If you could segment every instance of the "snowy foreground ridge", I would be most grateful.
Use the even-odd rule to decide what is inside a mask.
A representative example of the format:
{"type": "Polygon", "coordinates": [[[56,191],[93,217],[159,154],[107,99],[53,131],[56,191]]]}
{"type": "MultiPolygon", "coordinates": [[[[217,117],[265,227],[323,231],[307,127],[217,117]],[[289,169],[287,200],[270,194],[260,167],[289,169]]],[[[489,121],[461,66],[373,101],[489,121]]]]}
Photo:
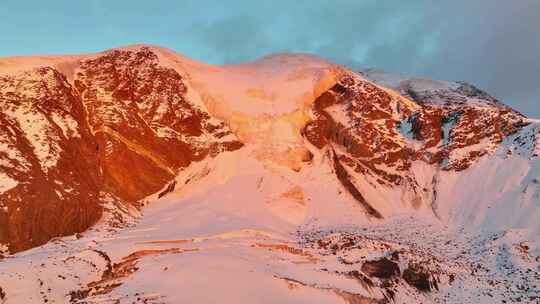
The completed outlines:
{"type": "Polygon", "coordinates": [[[191,60],[162,47],[136,45],[88,55],[0,58],[0,304],[65,303],[369,303],[540,303],[540,122],[523,115],[470,84],[401,77],[374,70],[354,71],[310,55],[280,54],[237,65],[215,66],[191,60]]]}

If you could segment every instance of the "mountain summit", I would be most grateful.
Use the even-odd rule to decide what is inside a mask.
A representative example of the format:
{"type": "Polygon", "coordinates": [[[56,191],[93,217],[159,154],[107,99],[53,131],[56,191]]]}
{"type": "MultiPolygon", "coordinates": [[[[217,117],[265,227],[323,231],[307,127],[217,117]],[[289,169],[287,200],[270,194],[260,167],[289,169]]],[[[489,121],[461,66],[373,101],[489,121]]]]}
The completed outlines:
{"type": "Polygon", "coordinates": [[[402,77],[375,70],[355,71],[314,56],[303,54],[276,54],[243,64],[215,66],[195,61],[162,47],[136,45],[85,55],[0,58],[0,303],[261,303],[475,303],[514,302],[537,303],[540,299],[540,121],[530,119],[470,84],[402,77]]]}

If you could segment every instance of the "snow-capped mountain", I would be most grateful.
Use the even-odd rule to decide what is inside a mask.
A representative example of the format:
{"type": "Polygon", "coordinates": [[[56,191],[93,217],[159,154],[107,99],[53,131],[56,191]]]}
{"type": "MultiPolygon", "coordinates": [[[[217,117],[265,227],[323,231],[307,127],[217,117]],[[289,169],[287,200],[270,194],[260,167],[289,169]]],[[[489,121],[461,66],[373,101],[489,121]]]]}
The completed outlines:
{"type": "Polygon", "coordinates": [[[62,69],[46,60],[42,66],[27,70],[13,71],[8,68],[0,77],[1,119],[1,162],[3,186],[1,190],[0,207],[4,209],[0,216],[0,242],[7,244],[12,252],[42,244],[52,237],[82,232],[101,217],[103,203],[108,202],[138,204],[144,197],[159,190],[183,168],[192,162],[223,151],[237,149],[242,145],[221,121],[210,116],[194,92],[188,93],[188,87],[180,74],[172,69],[160,66],[157,55],[146,48],[135,51],[114,50],[101,55],[84,57],[73,62],[68,59],[57,64],[70,67],[62,69]]]}
{"type": "Polygon", "coordinates": [[[0,58],[0,251],[0,303],[231,303],[539,303],[540,291],[540,121],[530,119],[469,84],[418,79],[386,74],[377,70],[354,71],[310,55],[279,54],[238,65],[214,66],[197,62],[160,47],[136,45],[90,55],[0,58]]]}

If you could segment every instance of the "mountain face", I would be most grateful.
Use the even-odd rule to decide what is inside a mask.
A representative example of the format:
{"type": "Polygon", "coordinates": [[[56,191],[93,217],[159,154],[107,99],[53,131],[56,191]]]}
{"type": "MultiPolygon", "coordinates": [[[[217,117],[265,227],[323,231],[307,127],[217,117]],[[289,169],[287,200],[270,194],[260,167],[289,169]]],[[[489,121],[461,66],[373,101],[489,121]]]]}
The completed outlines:
{"type": "Polygon", "coordinates": [[[191,60],[169,50],[151,46],[132,46],[90,55],[0,58],[0,255],[0,303],[178,303],[182,302],[389,303],[539,303],[540,295],[540,122],[530,119],[470,84],[400,77],[373,70],[354,71],[308,55],[278,54],[240,65],[213,66],[191,60]]]}
{"type": "Polygon", "coordinates": [[[0,242],[6,244],[12,252],[42,244],[53,237],[84,231],[101,217],[104,203],[110,202],[138,205],[147,196],[158,191],[182,169],[191,163],[222,151],[235,150],[242,146],[223,122],[211,117],[205,110],[187,97],[188,88],[181,75],[172,69],[159,66],[158,57],[147,48],[136,51],[114,51],[92,58],[80,60],[69,73],[71,80],[57,68],[48,66],[2,75],[0,81],[2,143],[1,158],[2,181],[7,181],[0,196],[0,204],[4,211],[0,213],[0,242]]]}

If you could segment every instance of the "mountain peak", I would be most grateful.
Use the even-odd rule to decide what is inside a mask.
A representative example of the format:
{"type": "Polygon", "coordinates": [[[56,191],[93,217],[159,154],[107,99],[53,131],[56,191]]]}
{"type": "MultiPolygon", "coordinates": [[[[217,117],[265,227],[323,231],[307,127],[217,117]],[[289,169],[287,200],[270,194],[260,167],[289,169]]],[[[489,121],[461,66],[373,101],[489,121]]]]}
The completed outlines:
{"type": "Polygon", "coordinates": [[[235,302],[256,302],[263,298],[282,303],[319,301],[357,303],[478,303],[506,299],[537,299],[540,221],[540,122],[527,118],[470,84],[391,76],[378,71],[357,72],[309,54],[273,54],[251,62],[229,65],[212,65],[192,60],[163,47],[145,45],[132,45],[87,55],[0,58],[0,303],[6,303],[191,302],[235,302]]]}

